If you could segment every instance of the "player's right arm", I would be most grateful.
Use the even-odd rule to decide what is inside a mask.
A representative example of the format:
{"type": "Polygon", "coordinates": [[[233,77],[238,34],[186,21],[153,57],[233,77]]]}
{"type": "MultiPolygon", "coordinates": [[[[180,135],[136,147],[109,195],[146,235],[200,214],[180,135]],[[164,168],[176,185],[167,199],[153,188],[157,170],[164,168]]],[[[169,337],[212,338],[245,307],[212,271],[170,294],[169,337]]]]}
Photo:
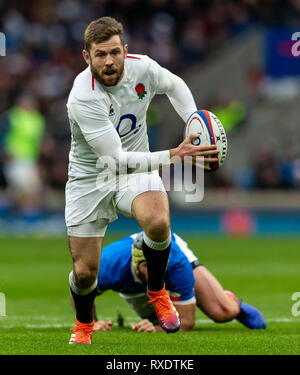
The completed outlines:
{"type": "MultiPolygon", "coordinates": [[[[180,330],[183,331],[190,331],[194,329],[195,319],[195,310],[196,306],[195,303],[186,304],[182,305],[178,305],[174,303],[179,314],[181,323],[180,330]]],[[[131,325],[132,330],[139,332],[154,332],[163,331],[160,325],[155,323],[151,322],[151,319],[144,318],[140,322],[132,324],[131,325]]]]}
{"type": "Polygon", "coordinates": [[[177,147],[173,149],[155,152],[127,152],[122,149],[122,144],[118,133],[109,119],[107,107],[99,105],[99,100],[90,101],[86,102],[74,102],[69,105],[69,117],[78,124],[84,137],[97,156],[101,158],[105,157],[106,161],[113,161],[113,163],[108,162],[108,166],[114,174],[141,173],[159,169],[160,167],[169,165],[173,162],[175,157],[183,161],[185,156],[204,156],[204,162],[214,162],[218,159],[210,158],[210,156],[216,156],[218,152],[216,146],[195,146],[191,144],[193,138],[198,138],[198,134],[192,134],[177,147]]]}

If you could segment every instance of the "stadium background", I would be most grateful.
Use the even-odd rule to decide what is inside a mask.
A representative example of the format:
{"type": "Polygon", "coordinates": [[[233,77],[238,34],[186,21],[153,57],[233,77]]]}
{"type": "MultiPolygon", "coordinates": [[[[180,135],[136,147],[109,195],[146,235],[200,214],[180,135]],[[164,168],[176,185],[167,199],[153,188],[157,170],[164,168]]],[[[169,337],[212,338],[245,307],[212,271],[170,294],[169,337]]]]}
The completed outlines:
{"type": "MultiPolygon", "coordinates": [[[[300,61],[291,54],[292,42],[290,37],[300,23],[300,1],[167,1],[163,0],[143,1],[35,1],[30,3],[15,1],[0,1],[1,22],[0,29],[6,36],[6,57],[1,57],[0,110],[0,150],[1,154],[0,177],[1,194],[0,198],[1,232],[32,232],[51,231],[63,234],[64,188],[67,176],[67,164],[70,136],[65,103],[74,78],[86,65],[81,56],[83,31],[90,20],[102,15],[112,15],[124,22],[126,38],[131,53],[149,54],[159,62],[184,78],[194,94],[198,108],[208,108],[218,114],[227,130],[229,145],[228,157],[221,171],[205,176],[205,200],[197,205],[182,204],[180,194],[170,194],[174,224],[178,227],[208,233],[238,232],[263,233],[299,233],[300,224],[299,203],[300,173],[299,108],[296,104],[299,98],[300,61]],[[30,158],[39,168],[41,188],[30,197],[12,193],[5,171],[9,167],[8,158],[30,158]],[[12,135],[16,140],[9,144],[8,133],[12,133],[9,112],[18,103],[19,97],[27,93],[33,96],[43,124],[34,125],[33,134],[27,138],[21,133],[12,135]],[[24,151],[20,151],[20,143],[32,143],[24,151]],[[191,220],[186,219],[193,212],[191,220]]],[[[173,147],[182,139],[182,123],[165,98],[158,97],[150,108],[148,118],[151,150],[158,150],[173,147]]],[[[132,227],[132,222],[121,219],[117,224],[126,230],[132,227]]],[[[22,188],[27,194],[25,181],[22,188]]],[[[15,121],[22,123],[22,116],[15,121]]]]}
{"type": "MultiPolygon", "coordinates": [[[[3,238],[2,251],[7,239],[26,236],[46,239],[65,235],[64,212],[64,187],[66,182],[70,132],[66,111],[66,100],[74,78],[86,66],[81,56],[83,32],[88,23],[95,18],[107,15],[113,16],[122,21],[130,53],[147,54],[183,78],[191,89],[198,108],[207,108],[219,116],[227,132],[229,147],[227,159],[220,171],[205,175],[205,195],[202,203],[186,204],[181,193],[170,193],[172,229],[187,239],[196,235],[203,236],[227,236],[238,249],[240,239],[260,235],[283,237],[278,246],[288,255],[288,244],[292,247],[291,263],[286,268],[286,272],[296,276],[290,265],[299,265],[300,256],[296,250],[300,231],[300,105],[300,58],[292,54],[293,45],[292,34],[300,30],[300,0],[260,0],[217,0],[211,1],[181,0],[93,0],[31,1],[1,0],[0,5],[0,30],[6,36],[6,56],[0,56],[0,233],[3,238]],[[39,177],[28,177],[37,168],[39,177]],[[297,240],[290,243],[291,236],[297,240]]],[[[174,147],[182,140],[183,124],[165,97],[156,97],[149,109],[148,118],[150,144],[153,151],[174,147]]],[[[134,221],[119,216],[119,220],[111,225],[108,231],[108,240],[139,229],[134,221]]],[[[229,258],[235,266],[245,270],[252,259],[238,257],[238,250],[234,250],[237,261],[229,258]]],[[[279,257],[274,269],[274,281],[284,268],[284,260],[279,257]]],[[[272,245],[265,253],[265,265],[272,257],[272,245]]],[[[289,298],[300,286],[295,282],[290,290],[289,298]]],[[[16,265],[21,252],[16,251],[16,265]]],[[[8,260],[13,262],[13,252],[8,260]]],[[[250,242],[249,251],[255,242],[250,242]]],[[[30,245],[23,246],[30,251],[30,245]]]]}

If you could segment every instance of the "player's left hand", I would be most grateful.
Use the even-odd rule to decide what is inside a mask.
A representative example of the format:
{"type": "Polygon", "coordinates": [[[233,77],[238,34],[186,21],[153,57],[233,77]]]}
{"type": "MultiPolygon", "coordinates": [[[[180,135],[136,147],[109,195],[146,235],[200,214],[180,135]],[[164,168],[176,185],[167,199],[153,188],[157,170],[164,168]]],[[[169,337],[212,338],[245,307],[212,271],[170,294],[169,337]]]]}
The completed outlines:
{"type": "Polygon", "coordinates": [[[138,332],[155,332],[156,330],[154,325],[147,319],[144,319],[138,323],[134,324],[131,324],[132,331],[133,330],[134,330],[138,332]]]}
{"type": "Polygon", "coordinates": [[[110,331],[113,324],[113,323],[114,322],[110,321],[99,320],[95,322],[93,331],[110,331]]]}

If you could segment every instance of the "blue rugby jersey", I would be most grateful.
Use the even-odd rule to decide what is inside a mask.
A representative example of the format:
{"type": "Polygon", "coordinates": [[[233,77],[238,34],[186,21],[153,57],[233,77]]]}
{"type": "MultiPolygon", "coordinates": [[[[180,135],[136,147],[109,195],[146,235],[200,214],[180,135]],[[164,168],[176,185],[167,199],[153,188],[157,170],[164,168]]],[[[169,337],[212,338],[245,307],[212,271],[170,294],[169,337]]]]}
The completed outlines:
{"type": "MultiPolygon", "coordinates": [[[[133,234],[109,245],[103,248],[102,252],[99,272],[98,277],[98,289],[102,291],[111,290],[124,294],[146,293],[146,286],[141,283],[137,278],[134,273],[131,262],[131,250],[134,239],[137,234],[133,234]]],[[[186,243],[177,235],[172,232],[171,248],[167,270],[165,276],[166,289],[169,291],[171,299],[176,303],[195,303],[194,290],[194,279],[192,265],[182,250],[186,243]]]]}

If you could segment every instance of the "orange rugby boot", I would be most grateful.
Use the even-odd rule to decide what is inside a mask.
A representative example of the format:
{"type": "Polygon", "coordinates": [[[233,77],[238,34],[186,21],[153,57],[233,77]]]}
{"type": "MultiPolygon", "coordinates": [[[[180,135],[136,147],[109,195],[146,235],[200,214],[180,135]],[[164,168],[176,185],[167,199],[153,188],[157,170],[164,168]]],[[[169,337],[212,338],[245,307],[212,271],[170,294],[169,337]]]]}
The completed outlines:
{"type": "Polygon", "coordinates": [[[92,342],[92,336],[94,324],[94,321],[90,323],[83,323],[79,322],[75,317],[76,324],[74,328],[69,329],[73,331],[73,332],[70,339],[69,344],[91,344],[92,342]]]}
{"type": "Polygon", "coordinates": [[[173,333],[179,330],[180,324],[179,314],[173,304],[166,290],[164,285],[163,289],[159,291],[151,291],[147,290],[149,295],[150,299],[149,303],[153,304],[157,317],[161,327],[168,333],[173,333]]]}

